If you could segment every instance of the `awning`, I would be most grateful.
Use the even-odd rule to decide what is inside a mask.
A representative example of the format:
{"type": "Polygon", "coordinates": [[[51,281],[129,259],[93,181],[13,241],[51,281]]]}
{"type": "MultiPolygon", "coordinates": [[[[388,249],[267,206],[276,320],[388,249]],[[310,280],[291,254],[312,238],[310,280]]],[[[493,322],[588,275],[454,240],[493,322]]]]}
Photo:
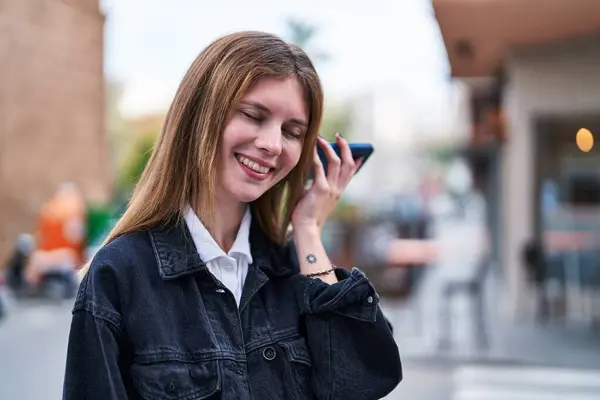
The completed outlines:
{"type": "Polygon", "coordinates": [[[435,15],[439,24],[451,66],[452,77],[487,77],[500,65],[507,50],[513,46],[537,44],[584,36],[600,32],[600,0],[433,0],[435,15]]]}

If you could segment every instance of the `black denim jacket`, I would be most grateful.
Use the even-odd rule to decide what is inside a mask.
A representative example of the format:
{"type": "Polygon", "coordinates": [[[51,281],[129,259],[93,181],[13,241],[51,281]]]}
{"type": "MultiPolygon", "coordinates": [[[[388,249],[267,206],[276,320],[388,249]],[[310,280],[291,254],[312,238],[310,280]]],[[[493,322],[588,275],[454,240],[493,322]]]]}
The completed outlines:
{"type": "Polygon", "coordinates": [[[185,223],[181,221],[166,228],[154,229],[120,237],[101,249],[93,260],[90,270],[81,283],[75,302],[69,341],[63,400],[99,399],[220,399],[227,400],[310,399],[369,400],[383,397],[394,389],[402,378],[400,357],[392,332],[378,305],[378,297],[372,285],[360,270],[337,269],[338,283],[332,285],[300,274],[293,247],[276,246],[267,240],[257,223],[252,224],[250,239],[254,262],[249,268],[240,307],[226,287],[216,280],[199,257],[185,223]]]}

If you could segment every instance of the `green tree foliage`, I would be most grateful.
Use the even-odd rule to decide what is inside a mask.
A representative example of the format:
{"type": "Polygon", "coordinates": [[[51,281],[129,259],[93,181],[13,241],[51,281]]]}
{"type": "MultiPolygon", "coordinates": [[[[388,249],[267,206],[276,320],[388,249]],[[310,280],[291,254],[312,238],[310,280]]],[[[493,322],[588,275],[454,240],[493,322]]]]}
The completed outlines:
{"type": "Polygon", "coordinates": [[[288,33],[286,35],[291,42],[299,46],[306,51],[314,62],[324,62],[330,59],[329,53],[318,48],[315,44],[315,39],[319,30],[316,25],[294,18],[289,18],[286,23],[288,33]]]}
{"type": "Polygon", "coordinates": [[[161,115],[152,115],[130,120],[129,124],[131,128],[129,138],[129,144],[118,171],[117,180],[119,196],[123,197],[127,197],[137,182],[143,171],[148,161],[160,131],[163,118],[161,115]]]}
{"type": "Polygon", "coordinates": [[[139,179],[151,155],[156,138],[154,135],[141,135],[136,142],[128,158],[126,159],[120,175],[120,185],[121,192],[129,192],[135,185],[139,179]]]}

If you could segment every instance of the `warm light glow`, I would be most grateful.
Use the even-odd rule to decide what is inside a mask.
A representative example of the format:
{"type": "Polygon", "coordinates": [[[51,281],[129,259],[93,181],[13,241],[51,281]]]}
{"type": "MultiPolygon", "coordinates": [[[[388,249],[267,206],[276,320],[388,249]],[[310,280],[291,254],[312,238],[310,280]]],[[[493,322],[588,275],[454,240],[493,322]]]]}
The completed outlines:
{"type": "Polygon", "coordinates": [[[589,152],[593,148],[594,144],[594,138],[592,133],[588,129],[582,128],[577,132],[576,139],[576,143],[579,149],[584,152],[589,152]]]}

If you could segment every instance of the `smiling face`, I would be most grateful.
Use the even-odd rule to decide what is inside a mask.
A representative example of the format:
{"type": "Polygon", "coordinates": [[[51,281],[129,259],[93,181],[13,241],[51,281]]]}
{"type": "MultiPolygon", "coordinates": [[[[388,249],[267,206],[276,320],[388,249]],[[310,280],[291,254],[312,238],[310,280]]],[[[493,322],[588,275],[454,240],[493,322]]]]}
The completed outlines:
{"type": "Polygon", "coordinates": [[[308,113],[303,89],[296,78],[264,78],[251,88],[238,105],[224,129],[219,148],[219,166],[217,170],[216,197],[221,200],[228,199],[243,203],[253,202],[289,174],[299,161],[308,125],[308,113]]]}

